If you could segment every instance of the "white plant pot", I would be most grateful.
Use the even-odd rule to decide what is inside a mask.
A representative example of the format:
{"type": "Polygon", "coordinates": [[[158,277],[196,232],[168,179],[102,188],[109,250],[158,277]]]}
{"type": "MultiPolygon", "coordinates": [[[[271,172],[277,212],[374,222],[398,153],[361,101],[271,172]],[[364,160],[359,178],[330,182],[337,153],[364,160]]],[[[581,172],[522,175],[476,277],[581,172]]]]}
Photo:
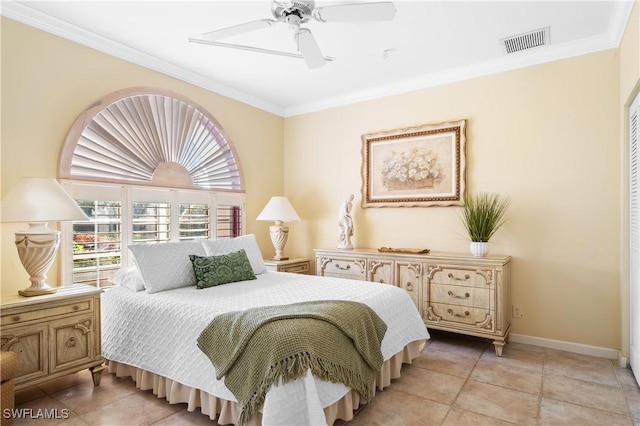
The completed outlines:
{"type": "Polygon", "coordinates": [[[488,254],[489,250],[489,243],[487,242],[470,242],[470,251],[474,257],[484,257],[488,254]]]}

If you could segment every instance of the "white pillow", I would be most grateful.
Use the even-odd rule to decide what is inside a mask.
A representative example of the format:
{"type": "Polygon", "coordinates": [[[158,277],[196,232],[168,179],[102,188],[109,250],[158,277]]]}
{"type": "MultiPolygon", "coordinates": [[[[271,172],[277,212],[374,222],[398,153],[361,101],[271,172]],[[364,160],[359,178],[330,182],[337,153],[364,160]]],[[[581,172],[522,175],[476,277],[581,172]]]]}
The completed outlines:
{"type": "Polygon", "coordinates": [[[254,234],[248,234],[238,237],[225,239],[207,240],[201,240],[207,255],[208,256],[227,254],[244,249],[251,264],[254,274],[257,275],[266,272],[266,267],[264,263],[263,257],[259,248],[254,234]]]}
{"type": "Polygon", "coordinates": [[[189,255],[207,256],[200,239],[182,242],[149,244],[133,244],[128,246],[135,258],[136,263],[144,281],[145,290],[149,293],[153,293],[183,287],[195,285],[195,277],[189,255]]]}
{"type": "Polygon", "coordinates": [[[127,267],[119,269],[113,276],[111,280],[113,284],[121,286],[133,291],[141,291],[145,289],[144,285],[144,281],[137,267],[133,266],[134,267],[127,267]]]}

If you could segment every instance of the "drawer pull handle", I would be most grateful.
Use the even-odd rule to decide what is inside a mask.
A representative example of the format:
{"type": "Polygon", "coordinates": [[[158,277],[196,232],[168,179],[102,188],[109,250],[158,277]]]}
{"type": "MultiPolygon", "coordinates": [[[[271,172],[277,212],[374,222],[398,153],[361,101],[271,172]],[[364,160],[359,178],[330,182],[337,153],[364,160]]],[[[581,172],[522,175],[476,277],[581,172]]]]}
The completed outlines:
{"type": "Polygon", "coordinates": [[[20,321],[20,316],[18,315],[16,315],[12,317],[12,320],[16,322],[20,321]]]}
{"type": "Polygon", "coordinates": [[[80,309],[78,305],[75,305],[71,308],[75,311],[78,311],[80,309]]]}
{"type": "Polygon", "coordinates": [[[70,337],[66,343],[67,347],[71,348],[76,346],[77,345],[77,341],[76,341],[75,337],[70,337]]]}
{"type": "Polygon", "coordinates": [[[406,285],[406,290],[409,291],[413,291],[413,287],[411,282],[407,282],[406,285]]]}
{"type": "Polygon", "coordinates": [[[465,292],[464,296],[459,296],[452,292],[453,291],[448,291],[448,295],[454,298],[465,299],[470,297],[470,294],[467,292],[465,292]]]}
{"type": "Polygon", "coordinates": [[[346,267],[343,267],[338,264],[336,264],[336,268],[338,269],[345,270],[349,270],[351,265],[347,265],[346,267]]]}
{"type": "Polygon", "coordinates": [[[448,276],[449,280],[450,279],[461,281],[469,280],[470,279],[470,275],[465,273],[464,278],[459,278],[455,276],[451,273],[449,273],[448,276]]]}
{"type": "Polygon", "coordinates": [[[457,317],[467,317],[471,314],[470,313],[469,311],[465,311],[464,314],[460,314],[456,313],[451,309],[448,309],[447,312],[451,315],[453,315],[457,317]]]}

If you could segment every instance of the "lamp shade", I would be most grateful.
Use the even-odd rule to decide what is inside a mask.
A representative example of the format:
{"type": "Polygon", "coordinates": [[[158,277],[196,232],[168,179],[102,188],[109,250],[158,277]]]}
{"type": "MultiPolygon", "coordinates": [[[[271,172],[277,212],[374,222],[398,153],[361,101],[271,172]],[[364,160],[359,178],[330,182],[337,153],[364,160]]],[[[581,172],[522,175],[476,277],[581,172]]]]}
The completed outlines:
{"type": "Polygon", "coordinates": [[[42,222],[57,221],[90,220],[55,178],[21,178],[17,183],[2,199],[2,205],[0,222],[42,222]]]}
{"type": "Polygon", "coordinates": [[[299,222],[300,218],[286,197],[282,196],[273,196],[256,219],[260,221],[271,221],[294,222],[299,222]]]}

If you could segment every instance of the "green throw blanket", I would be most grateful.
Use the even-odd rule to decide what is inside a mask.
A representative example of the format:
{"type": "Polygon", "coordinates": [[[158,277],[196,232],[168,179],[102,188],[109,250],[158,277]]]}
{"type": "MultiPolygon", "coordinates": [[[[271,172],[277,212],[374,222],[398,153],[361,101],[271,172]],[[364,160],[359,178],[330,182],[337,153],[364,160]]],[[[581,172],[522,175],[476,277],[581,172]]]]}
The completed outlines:
{"type": "Polygon", "coordinates": [[[362,303],[346,301],[327,300],[257,308],[223,314],[215,318],[201,333],[198,339],[198,347],[208,356],[216,370],[218,380],[224,377],[225,385],[236,397],[241,407],[239,424],[244,424],[263,405],[265,396],[272,385],[279,383],[280,379],[285,383],[305,376],[308,369],[318,378],[327,381],[342,383],[355,390],[367,401],[371,401],[375,395],[375,378],[383,362],[380,346],[386,331],[386,325],[372,309],[362,303]]]}

